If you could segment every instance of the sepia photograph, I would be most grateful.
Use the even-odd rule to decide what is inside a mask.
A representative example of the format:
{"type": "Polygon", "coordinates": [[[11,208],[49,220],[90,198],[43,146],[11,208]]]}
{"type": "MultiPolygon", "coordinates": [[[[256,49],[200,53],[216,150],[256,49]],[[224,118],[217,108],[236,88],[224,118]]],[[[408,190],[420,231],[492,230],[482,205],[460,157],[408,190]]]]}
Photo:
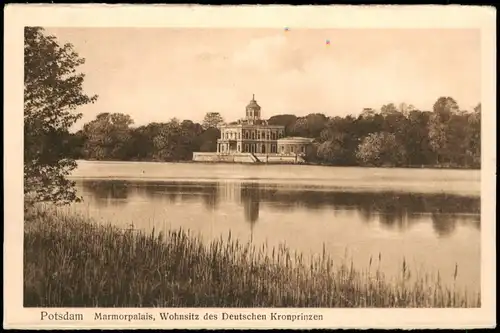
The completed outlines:
{"type": "MultiPolygon", "coordinates": [[[[482,117],[496,112],[484,98],[484,67],[481,29],[468,27],[309,27],[291,23],[278,26],[89,26],[27,24],[23,26],[24,113],[22,146],[23,182],[22,262],[22,308],[43,309],[38,319],[76,321],[84,319],[55,308],[137,308],[130,318],[137,321],[197,320],[197,315],[175,309],[301,309],[293,314],[225,314],[213,318],[225,320],[272,320],[313,322],[322,318],[307,309],[454,308],[479,309],[484,306],[482,278],[483,230],[495,220],[491,215],[484,219],[484,148],[495,150],[495,142],[483,142],[482,117]]],[[[88,318],[99,321],[118,319],[118,315],[95,312],[88,318]]]]}

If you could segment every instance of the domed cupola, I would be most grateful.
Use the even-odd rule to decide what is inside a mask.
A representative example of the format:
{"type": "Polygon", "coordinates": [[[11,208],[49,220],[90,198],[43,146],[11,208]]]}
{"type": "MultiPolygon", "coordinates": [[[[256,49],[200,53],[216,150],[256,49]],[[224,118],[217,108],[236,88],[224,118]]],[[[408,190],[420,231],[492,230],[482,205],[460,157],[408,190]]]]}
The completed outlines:
{"type": "Polygon", "coordinates": [[[257,103],[255,99],[255,95],[253,95],[253,97],[249,104],[247,105],[246,110],[246,119],[250,121],[253,121],[260,120],[261,114],[261,108],[257,103]]]}

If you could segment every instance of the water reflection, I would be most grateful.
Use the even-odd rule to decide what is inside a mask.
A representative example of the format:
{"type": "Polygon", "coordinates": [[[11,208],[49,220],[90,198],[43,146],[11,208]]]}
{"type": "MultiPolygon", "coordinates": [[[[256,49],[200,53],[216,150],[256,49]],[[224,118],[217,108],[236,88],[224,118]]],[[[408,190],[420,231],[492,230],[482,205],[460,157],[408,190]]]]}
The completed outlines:
{"type": "MultiPolygon", "coordinates": [[[[129,183],[125,182],[105,181],[83,181],[83,186],[84,192],[91,193],[92,197],[92,202],[99,207],[112,206],[119,206],[125,204],[129,195],[129,183]]],[[[84,200],[88,200],[87,196],[84,200]]]]}
{"type": "Polygon", "coordinates": [[[383,228],[405,231],[424,217],[431,220],[435,234],[440,237],[446,237],[452,234],[459,223],[471,224],[476,228],[480,228],[480,197],[475,197],[441,194],[427,194],[384,192],[348,192],[337,189],[317,187],[313,188],[297,187],[275,184],[267,184],[227,182],[145,182],[86,180],[81,182],[85,200],[90,200],[97,206],[118,206],[127,204],[129,196],[139,197],[147,201],[163,201],[167,204],[180,203],[193,201],[202,203],[207,211],[217,211],[222,202],[231,202],[243,207],[244,218],[249,223],[252,230],[259,219],[259,214],[262,207],[277,211],[288,212],[298,209],[311,211],[316,210],[331,209],[335,211],[355,211],[363,222],[370,224],[378,221],[383,228]]]}
{"type": "Polygon", "coordinates": [[[253,233],[255,224],[259,218],[260,202],[260,190],[258,184],[245,184],[240,188],[241,198],[241,202],[244,208],[245,220],[250,223],[251,231],[251,239],[253,239],[253,233]]]}

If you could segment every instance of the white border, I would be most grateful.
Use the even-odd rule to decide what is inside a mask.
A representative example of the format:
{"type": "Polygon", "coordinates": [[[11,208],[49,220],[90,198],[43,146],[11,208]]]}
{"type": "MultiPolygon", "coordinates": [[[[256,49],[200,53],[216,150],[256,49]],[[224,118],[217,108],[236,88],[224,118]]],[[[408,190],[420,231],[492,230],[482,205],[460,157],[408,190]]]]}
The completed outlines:
{"type": "MultiPolygon", "coordinates": [[[[304,6],[300,7],[284,6],[222,6],[116,5],[40,5],[10,4],[5,7],[4,78],[4,165],[5,173],[4,208],[4,328],[34,328],[39,329],[86,328],[374,328],[468,328],[496,326],[495,206],[496,120],[495,9],[486,7],[460,6],[304,6]],[[22,304],[23,175],[23,156],[22,152],[23,132],[23,27],[27,25],[49,27],[243,27],[342,28],[468,28],[481,30],[482,52],[482,154],[481,189],[482,193],[481,254],[482,308],[478,309],[303,309],[307,313],[324,314],[324,321],[316,322],[208,321],[194,322],[190,321],[116,322],[108,322],[105,327],[102,322],[94,322],[92,318],[97,309],[59,309],[76,313],[85,313],[86,320],[77,324],[40,320],[41,309],[23,309],[22,304]]],[[[132,313],[159,310],[147,309],[101,309],[101,313],[132,313]]],[[[252,312],[269,314],[277,309],[227,309],[233,313],[252,312]]],[[[177,309],[178,313],[185,312],[207,313],[211,309],[177,309]]],[[[281,309],[279,313],[296,313],[299,309],[281,309]]],[[[212,309],[218,313],[223,309],[212,309]]]]}

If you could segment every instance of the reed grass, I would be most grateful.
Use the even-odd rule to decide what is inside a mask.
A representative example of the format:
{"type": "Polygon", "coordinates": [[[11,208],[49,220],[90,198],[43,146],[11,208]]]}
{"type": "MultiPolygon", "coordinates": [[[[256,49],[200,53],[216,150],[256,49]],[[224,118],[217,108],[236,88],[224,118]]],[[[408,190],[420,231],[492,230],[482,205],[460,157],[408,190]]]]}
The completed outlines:
{"type": "Polygon", "coordinates": [[[380,271],[381,254],[370,260],[367,270],[355,270],[352,262],[345,261],[337,265],[325,252],[306,261],[302,255],[294,254],[284,246],[271,249],[242,243],[235,239],[219,239],[207,244],[185,230],[146,234],[94,223],[86,217],[59,212],[55,210],[32,208],[25,215],[24,248],[24,307],[31,307],[480,307],[480,295],[468,295],[442,286],[439,279],[433,281],[427,277],[409,279],[411,273],[406,263],[402,267],[401,278],[396,281],[388,281],[380,271]]]}

